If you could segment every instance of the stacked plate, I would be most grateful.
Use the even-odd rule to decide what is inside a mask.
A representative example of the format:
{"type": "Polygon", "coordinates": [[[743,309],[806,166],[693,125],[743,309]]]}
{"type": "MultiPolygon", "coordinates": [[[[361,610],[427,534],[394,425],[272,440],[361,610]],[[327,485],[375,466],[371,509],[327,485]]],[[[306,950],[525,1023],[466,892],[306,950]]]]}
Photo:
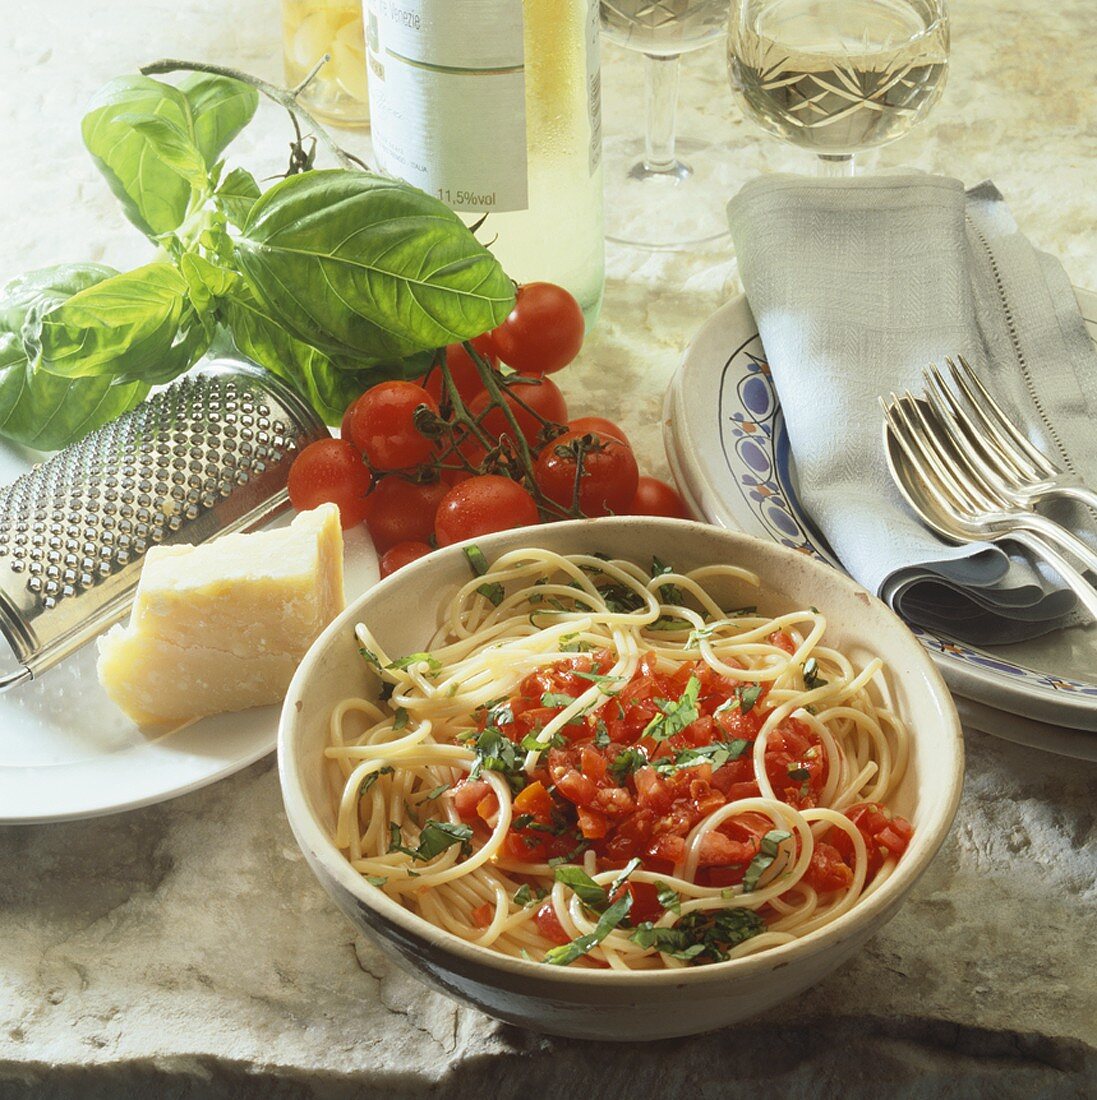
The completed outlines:
{"type": "MultiPolygon", "coordinates": [[[[737,297],[718,310],[702,328],[688,350],[666,396],[664,426],[666,449],[676,481],[695,513],[713,523],[767,538],[842,568],[798,500],[795,470],[780,408],[756,325],[744,297],[737,297]]],[[[1097,761],[1097,626],[1079,626],[1024,643],[980,649],[913,627],[952,689],[963,720],[969,726],[1009,740],[1069,756],[1097,761]]],[[[1091,334],[1097,343],[1097,295],[1078,290],[1078,299],[1091,334]]]]}

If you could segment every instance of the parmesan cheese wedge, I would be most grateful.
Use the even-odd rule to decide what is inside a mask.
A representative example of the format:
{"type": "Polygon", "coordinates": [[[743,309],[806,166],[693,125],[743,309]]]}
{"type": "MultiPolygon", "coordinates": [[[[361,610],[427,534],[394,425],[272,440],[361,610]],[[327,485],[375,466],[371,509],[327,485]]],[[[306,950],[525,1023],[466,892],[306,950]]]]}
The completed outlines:
{"type": "Polygon", "coordinates": [[[141,727],[176,727],[202,717],[281,701],[300,659],[317,636],[344,606],[342,534],[337,506],[328,504],[298,515],[288,527],[249,534],[228,535],[198,546],[153,547],[146,556],[129,623],[116,626],[99,640],[98,676],[109,697],[141,727]]]}

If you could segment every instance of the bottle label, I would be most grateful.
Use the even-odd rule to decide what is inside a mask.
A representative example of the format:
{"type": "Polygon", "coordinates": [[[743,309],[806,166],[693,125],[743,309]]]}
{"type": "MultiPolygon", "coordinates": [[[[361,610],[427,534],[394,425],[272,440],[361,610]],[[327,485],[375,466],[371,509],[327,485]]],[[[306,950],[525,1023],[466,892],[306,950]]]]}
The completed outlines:
{"type": "Polygon", "coordinates": [[[367,43],[374,157],[382,171],[410,182],[458,211],[498,212],[528,209],[528,170],[522,1],[516,0],[368,0],[367,43]]]}

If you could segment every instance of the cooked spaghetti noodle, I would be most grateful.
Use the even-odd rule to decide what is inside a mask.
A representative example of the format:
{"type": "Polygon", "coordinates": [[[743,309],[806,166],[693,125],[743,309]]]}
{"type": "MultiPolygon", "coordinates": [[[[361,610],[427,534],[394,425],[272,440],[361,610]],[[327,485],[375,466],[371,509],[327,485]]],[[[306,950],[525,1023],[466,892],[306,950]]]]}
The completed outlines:
{"type": "Polygon", "coordinates": [[[758,585],[753,573],[719,564],[678,574],[656,561],[649,572],[628,561],[527,549],[506,553],[491,566],[472,548],[473,575],[449,602],[427,653],[386,654],[365,624],[355,628],[363,657],[381,675],[387,700],[346,698],[333,711],[327,754],[338,791],[335,842],[358,872],[422,918],[467,941],[537,961],[628,970],[675,967],[740,957],[794,940],[835,920],[888,878],[912,834],[910,824],[883,808],[907,766],[908,733],[891,708],[880,659],[857,668],[841,652],[823,645],[826,621],[815,607],[772,617],[719,606],[711,589],[758,585]]]}

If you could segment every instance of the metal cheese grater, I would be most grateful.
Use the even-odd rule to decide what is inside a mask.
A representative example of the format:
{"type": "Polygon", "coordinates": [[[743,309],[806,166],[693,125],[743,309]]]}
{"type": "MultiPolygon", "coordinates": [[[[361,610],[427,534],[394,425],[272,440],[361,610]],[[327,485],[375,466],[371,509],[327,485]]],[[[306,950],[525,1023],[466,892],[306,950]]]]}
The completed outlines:
{"type": "Polygon", "coordinates": [[[200,543],[225,533],[258,527],[288,506],[288,470],[298,449],[328,434],[323,423],[300,397],[269,374],[242,361],[211,361],[0,490],[0,626],[22,668],[0,678],[0,691],[34,677],[66,657],[124,615],[132,603],[144,557],[150,546],[200,543]]]}

